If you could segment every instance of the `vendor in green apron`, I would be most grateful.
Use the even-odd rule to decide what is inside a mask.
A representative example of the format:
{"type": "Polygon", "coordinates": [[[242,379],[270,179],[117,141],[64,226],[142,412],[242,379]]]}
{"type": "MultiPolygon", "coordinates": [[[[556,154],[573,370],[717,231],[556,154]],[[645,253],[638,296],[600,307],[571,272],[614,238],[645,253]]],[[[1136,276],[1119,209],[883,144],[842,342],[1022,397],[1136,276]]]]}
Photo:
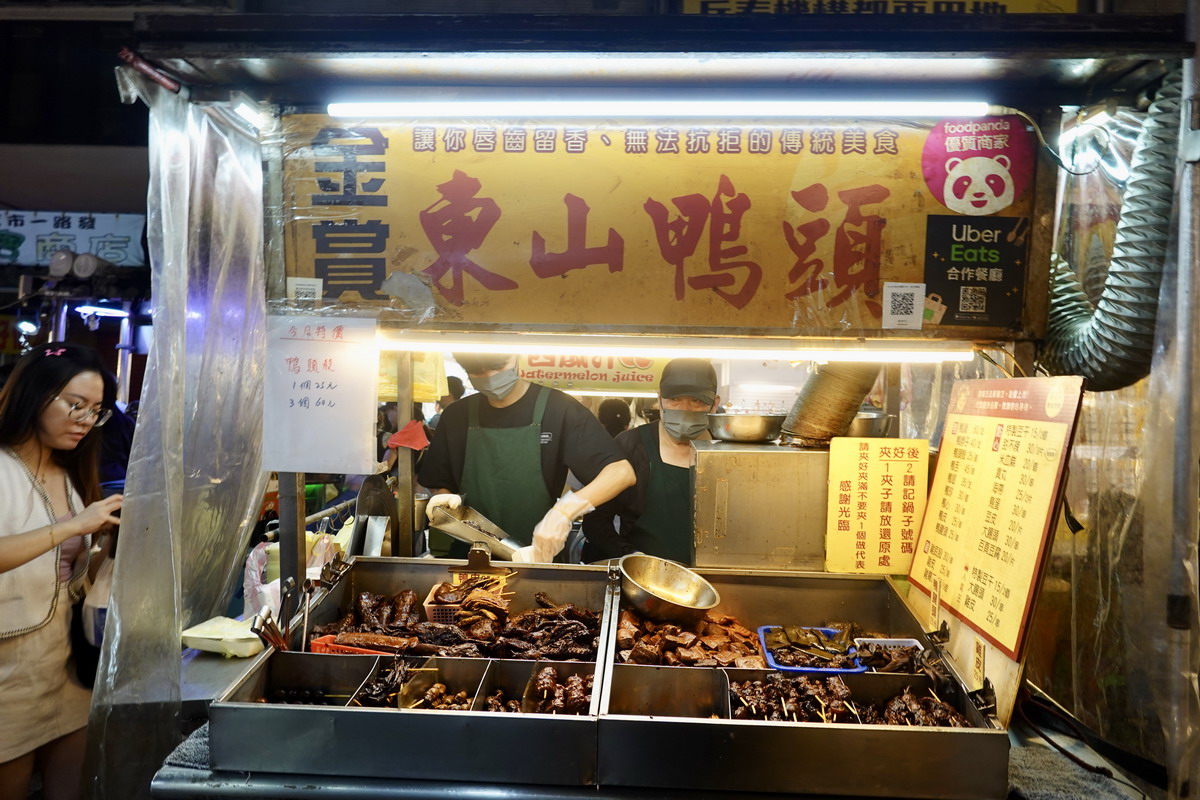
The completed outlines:
{"type": "Polygon", "coordinates": [[[659,385],[660,420],[622,432],[615,440],[634,468],[637,478],[636,484],[583,520],[585,540],[582,560],[589,562],[641,552],[691,565],[694,559],[691,469],[696,461],[692,441],[710,438],[707,415],[719,405],[716,371],[707,359],[674,359],[665,366],[659,385]]]}
{"type": "MultiPolygon", "coordinates": [[[[633,469],[601,424],[584,406],[566,394],[519,378],[514,355],[454,354],[477,392],[445,408],[421,465],[417,481],[432,492],[427,513],[442,504],[454,509],[465,502],[524,546],[513,560],[551,562],[565,543],[573,521],[614,497],[635,482],[633,469]],[[568,470],[583,484],[581,489],[563,494],[568,470]]],[[[431,528],[430,550],[436,556],[464,557],[470,546],[431,528]]]]}

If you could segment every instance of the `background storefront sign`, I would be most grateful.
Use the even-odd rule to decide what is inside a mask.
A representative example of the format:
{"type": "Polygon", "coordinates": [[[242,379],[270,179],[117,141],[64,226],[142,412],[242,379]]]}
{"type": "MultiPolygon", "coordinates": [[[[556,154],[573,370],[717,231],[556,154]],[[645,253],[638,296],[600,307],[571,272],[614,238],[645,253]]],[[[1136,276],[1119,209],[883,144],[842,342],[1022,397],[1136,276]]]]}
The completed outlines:
{"type": "Polygon", "coordinates": [[[519,376],[532,382],[565,391],[589,391],[604,392],[617,396],[632,393],[656,393],[663,369],[670,359],[574,355],[522,355],[518,357],[519,376]]]}
{"type": "Polygon", "coordinates": [[[65,248],[78,254],[91,253],[117,266],[146,266],[142,240],[146,216],[135,214],[80,213],[51,211],[10,211],[0,211],[0,264],[14,264],[22,266],[47,266],[54,252],[65,248]]]}
{"type": "MultiPolygon", "coordinates": [[[[1032,203],[1034,140],[1018,116],[938,121],[811,121],[771,126],[663,122],[600,126],[512,122],[412,125],[354,125],[316,114],[286,117],[287,271],[294,287],[300,278],[312,298],[344,306],[362,304],[407,310],[419,322],[465,326],[493,323],[554,329],[754,329],[812,333],[883,329],[885,283],[923,284],[947,306],[968,297],[967,312],[941,319],[971,326],[1018,325],[1028,241],[1024,235],[995,249],[987,271],[959,281],[976,292],[938,292],[951,268],[931,251],[926,237],[956,234],[935,219],[969,223],[978,236],[1007,236],[1028,224],[1032,203]]],[[[895,295],[911,308],[932,300],[895,295]]],[[[927,329],[939,324],[923,314],[915,321],[927,329]]]]}
{"type": "Polygon", "coordinates": [[[1056,515],[1055,509],[1081,400],[1082,377],[958,381],[952,392],[935,476],[908,579],[928,595],[938,580],[942,605],[1013,660],[1019,658],[1056,515]]]}
{"type": "Polygon", "coordinates": [[[375,464],[375,445],[377,349],[375,321],[367,319],[297,316],[272,316],[268,317],[266,382],[264,395],[263,468],[272,471],[364,474],[372,472],[375,464]]]}

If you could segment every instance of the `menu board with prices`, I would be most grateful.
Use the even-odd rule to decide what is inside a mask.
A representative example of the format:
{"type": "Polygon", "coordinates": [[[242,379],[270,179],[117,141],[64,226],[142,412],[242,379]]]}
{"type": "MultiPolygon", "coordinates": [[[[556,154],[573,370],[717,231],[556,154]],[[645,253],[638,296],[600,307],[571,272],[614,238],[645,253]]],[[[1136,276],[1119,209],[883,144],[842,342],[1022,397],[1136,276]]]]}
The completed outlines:
{"type": "Polygon", "coordinates": [[[826,543],[826,571],[877,574],[906,574],[915,552],[916,535],[925,511],[928,482],[928,441],[922,439],[858,438],[833,438],[830,444],[829,479],[826,543]]]}
{"type": "Polygon", "coordinates": [[[952,390],[936,472],[908,579],[929,595],[935,580],[940,582],[940,604],[1013,660],[1018,660],[1052,530],[1069,449],[1081,402],[1083,378],[1071,377],[959,381],[952,390]]]}
{"type": "Polygon", "coordinates": [[[302,316],[270,316],[268,322],[266,383],[264,392],[263,467],[272,471],[368,474],[375,469],[375,417],[377,360],[376,327],[373,319],[329,318],[302,316]]]}

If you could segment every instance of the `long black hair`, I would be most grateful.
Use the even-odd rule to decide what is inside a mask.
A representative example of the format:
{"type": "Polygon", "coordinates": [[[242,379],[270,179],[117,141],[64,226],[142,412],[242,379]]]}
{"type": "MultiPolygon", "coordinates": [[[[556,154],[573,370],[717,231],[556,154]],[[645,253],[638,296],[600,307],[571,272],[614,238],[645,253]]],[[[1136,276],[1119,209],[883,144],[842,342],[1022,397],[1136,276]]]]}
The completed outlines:
{"type": "MultiPolygon", "coordinates": [[[[0,392],[0,446],[16,447],[35,435],[40,414],[77,374],[93,371],[103,379],[103,405],[112,408],[116,395],[115,381],[102,362],[97,352],[89,347],[58,342],[36,347],[20,358],[0,392]]],[[[93,425],[74,450],[52,450],[52,459],[65,469],[74,486],[86,505],[100,498],[98,463],[103,434],[93,425]]]]}

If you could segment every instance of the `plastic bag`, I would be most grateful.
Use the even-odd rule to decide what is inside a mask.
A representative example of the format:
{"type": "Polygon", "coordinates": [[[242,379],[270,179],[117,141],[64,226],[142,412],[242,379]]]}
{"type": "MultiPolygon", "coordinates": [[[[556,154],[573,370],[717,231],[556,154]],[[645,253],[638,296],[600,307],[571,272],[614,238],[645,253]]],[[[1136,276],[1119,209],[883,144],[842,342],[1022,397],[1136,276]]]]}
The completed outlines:
{"type": "MultiPolygon", "coordinates": [[[[412,385],[413,403],[433,403],[438,401],[449,392],[446,376],[444,355],[439,352],[432,353],[414,352],[412,356],[412,385]]],[[[397,398],[397,360],[403,353],[392,351],[380,352],[377,386],[379,402],[394,402],[397,398]]]]}
{"type": "Polygon", "coordinates": [[[107,612],[111,591],[114,562],[114,558],[107,558],[99,569],[87,593],[82,606],[84,635],[89,644],[99,648],[102,642],[107,612]]]}

